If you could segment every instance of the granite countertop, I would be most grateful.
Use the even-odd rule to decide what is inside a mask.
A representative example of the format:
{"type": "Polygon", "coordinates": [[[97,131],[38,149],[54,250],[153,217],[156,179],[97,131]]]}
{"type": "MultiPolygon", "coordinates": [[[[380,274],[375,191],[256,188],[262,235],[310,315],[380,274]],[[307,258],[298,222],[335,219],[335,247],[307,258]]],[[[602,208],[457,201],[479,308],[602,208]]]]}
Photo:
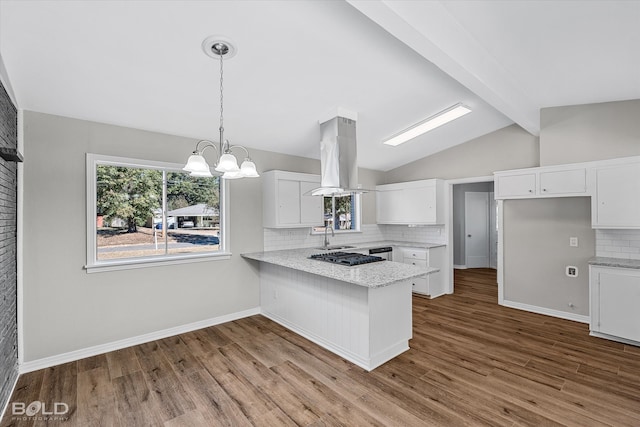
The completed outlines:
{"type": "Polygon", "coordinates": [[[640,260],[626,259],[622,258],[602,257],[593,257],[588,261],[589,265],[620,268],[640,269],[640,260]]]}
{"type": "Polygon", "coordinates": [[[306,272],[357,285],[372,288],[383,287],[401,281],[440,271],[431,267],[423,268],[408,264],[399,263],[391,261],[383,261],[350,267],[317,260],[309,259],[310,255],[324,251],[312,248],[305,248],[301,249],[273,251],[241,254],[245,258],[306,272]]]}

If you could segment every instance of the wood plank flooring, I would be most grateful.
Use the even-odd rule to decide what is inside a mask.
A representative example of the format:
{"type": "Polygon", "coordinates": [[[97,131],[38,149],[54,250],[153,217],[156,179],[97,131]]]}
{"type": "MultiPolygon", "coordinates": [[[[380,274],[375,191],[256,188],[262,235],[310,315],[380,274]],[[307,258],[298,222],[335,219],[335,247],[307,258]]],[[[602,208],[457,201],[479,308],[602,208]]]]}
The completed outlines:
{"type": "Polygon", "coordinates": [[[0,426],[247,426],[330,425],[419,426],[478,425],[511,426],[519,425],[640,426],[640,348],[591,337],[587,325],[498,306],[495,271],[481,269],[456,271],[456,294],[430,300],[415,296],[413,302],[414,336],[410,343],[411,350],[369,373],[338,357],[260,315],[22,375],[11,402],[43,401],[48,411],[56,401],[69,404],[68,420],[14,419],[10,405],[0,426]]]}

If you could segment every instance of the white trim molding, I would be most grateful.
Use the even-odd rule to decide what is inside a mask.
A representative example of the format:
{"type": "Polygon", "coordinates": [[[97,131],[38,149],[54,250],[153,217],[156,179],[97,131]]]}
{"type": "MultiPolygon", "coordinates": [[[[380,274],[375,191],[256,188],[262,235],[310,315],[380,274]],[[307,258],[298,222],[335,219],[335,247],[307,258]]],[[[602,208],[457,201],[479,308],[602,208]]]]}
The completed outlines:
{"type": "Polygon", "coordinates": [[[260,314],[260,307],[250,309],[199,321],[158,331],[103,344],[56,355],[22,363],[19,367],[19,373],[21,374],[62,364],[105,353],[173,336],[216,325],[236,320],[255,315],[260,314]]]}
{"type": "Polygon", "coordinates": [[[545,315],[588,324],[590,323],[590,317],[587,315],[582,315],[536,306],[507,300],[503,300],[500,304],[506,307],[527,311],[543,315],[545,315]]]}
{"type": "MultiPolygon", "coordinates": [[[[446,196],[445,201],[446,205],[445,214],[446,221],[445,228],[445,233],[447,237],[447,262],[443,265],[445,285],[445,293],[450,294],[454,294],[454,269],[463,269],[467,267],[454,264],[454,248],[453,211],[453,186],[460,184],[490,182],[494,182],[494,175],[489,176],[480,176],[476,177],[460,178],[445,180],[445,190],[444,192],[446,196]]],[[[499,234],[498,239],[502,237],[499,234]]],[[[498,274],[498,283],[499,281],[499,272],[498,274]]]]}

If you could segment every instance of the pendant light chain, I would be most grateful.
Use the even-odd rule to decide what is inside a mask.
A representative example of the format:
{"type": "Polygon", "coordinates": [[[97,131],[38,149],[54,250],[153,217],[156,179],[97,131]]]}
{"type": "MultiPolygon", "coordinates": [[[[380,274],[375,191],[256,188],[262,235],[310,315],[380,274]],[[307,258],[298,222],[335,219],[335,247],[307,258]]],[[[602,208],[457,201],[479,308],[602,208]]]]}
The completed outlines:
{"type": "Polygon", "coordinates": [[[221,53],[220,58],[220,126],[223,127],[223,57],[221,53]]]}
{"type": "Polygon", "coordinates": [[[224,51],[226,46],[220,44],[219,48],[220,62],[220,142],[224,153],[225,151],[224,146],[225,144],[224,137],[223,110],[224,112],[223,105],[223,59],[224,51]]]}

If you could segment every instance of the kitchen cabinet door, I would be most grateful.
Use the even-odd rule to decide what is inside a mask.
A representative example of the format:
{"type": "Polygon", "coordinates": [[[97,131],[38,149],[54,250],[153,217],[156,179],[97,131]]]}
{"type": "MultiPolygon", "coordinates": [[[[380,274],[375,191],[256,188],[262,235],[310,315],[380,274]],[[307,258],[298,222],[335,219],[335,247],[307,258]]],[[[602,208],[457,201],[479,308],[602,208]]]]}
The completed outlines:
{"type": "Polygon", "coordinates": [[[440,224],[444,222],[444,181],[437,179],[424,180],[382,185],[376,186],[376,205],[377,223],[382,224],[440,224]]]}
{"type": "Polygon", "coordinates": [[[540,195],[555,195],[578,194],[586,193],[586,168],[557,171],[539,172],[540,190],[540,195]]]}
{"type": "Polygon", "coordinates": [[[445,286],[445,282],[443,268],[445,264],[446,252],[446,246],[431,248],[428,251],[428,263],[429,267],[438,268],[440,271],[428,275],[430,295],[433,297],[442,295],[446,293],[445,286]]]}
{"type": "Polygon", "coordinates": [[[536,185],[536,173],[528,173],[526,174],[522,174],[502,176],[497,176],[495,181],[496,185],[495,193],[497,198],[531,197],[535,195],[536,185]]]}
{"type": "Polygon", "coordinates": [[[389,224],[398,223],[395,221],[400,221],[403,214],[402,199],[402,189],[382,189],[376,191],[376,204],[377,222],[380,224],[389,224]]]}
{"type": "Polygon", "coordinates": [[[278,202],[277,211],[277,218],[280,225],[293,225],[300,224],[300,182],[291,180],[281,179],[277,181],[278,202]]]}
{"type": "Polygon", "coordinates": [[[311,190],[320,186],[320,177],[316,175],[273,170],[265,172],[262,177],[263,181],[263,226],[267,228],[290,228],[319,226],[323,224],[323,198],[319,196],[312,196],[308,194],[311,190]]]}
{"type": "Polygon", "coordinates": [[[627,269],[601,268],[592,267],[591,274],[592,299],[591,330],[597,332],[624,339],[640,342],[640,311],[638,307],[640,300],[640,271],[627,269]]]}
{"type": "Polygon", "coordinates": [[[630,164],[596,168],[596,191],[592,200],[592,220],[594,228],[640,228],[640,163],[630,164]]]}
{"type": "Polygon", "coordinates": [[[318,226],[324,223],[322,214],[323,210],[323,197],[319,196],[313,196],[309,194],[312,190],[319,187],[319,182],[309,181],[300,181],[300,224],[305,225],[318,226]]]}

